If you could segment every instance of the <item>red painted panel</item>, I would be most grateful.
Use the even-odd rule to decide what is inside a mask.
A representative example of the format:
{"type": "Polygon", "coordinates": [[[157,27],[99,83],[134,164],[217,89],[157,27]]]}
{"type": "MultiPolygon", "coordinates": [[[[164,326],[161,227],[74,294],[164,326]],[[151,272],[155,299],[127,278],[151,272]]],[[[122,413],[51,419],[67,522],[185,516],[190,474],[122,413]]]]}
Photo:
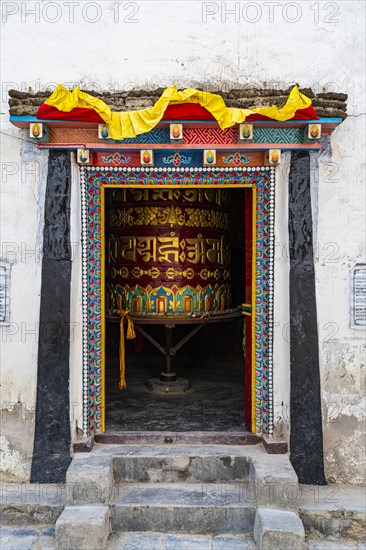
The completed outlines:
{"type": "Polygon", "coordinates": [[[183,128],[183,144],[210,144],[214,145],[223,144],[237,144],[237,131],[236,127],[234,127],[223,130],[216,128],[183,128]]]}
{"type": "MultiPolygon", "coordinates": [[[[254,304],[252,304],[252,263],[253,259],[252,252],[252,189],[245,189],[245,288],[245,302],[252,305],[253,308],[252,315],[254,314],[254,304]]],[[[246,428],[251,429],[252,413],[251,409],[252,401],[252,317],[246,316],[245,318],[246,340],[245,363],[245,418],[246,428]]]]}
{"type": "Polygon", "coordinates": [[[239,166],[237,167],[254,166],[262,166],[264,163],[264,152],[240,151],[233,151],[223,152],[217,151],[216,156],[216,166],[228,167],[232,167],[239,166]]]}
{"type": "Polygon", "coordinates": [[[132,151],[126,151],[120,150],[114,152],[110,151],[102,152],[95,152],[93,155],[93,164],[97,166],[124,167],[123,166],[141,166],[140,155],[140,151],[136,150],[131,152],[132,151]]]}

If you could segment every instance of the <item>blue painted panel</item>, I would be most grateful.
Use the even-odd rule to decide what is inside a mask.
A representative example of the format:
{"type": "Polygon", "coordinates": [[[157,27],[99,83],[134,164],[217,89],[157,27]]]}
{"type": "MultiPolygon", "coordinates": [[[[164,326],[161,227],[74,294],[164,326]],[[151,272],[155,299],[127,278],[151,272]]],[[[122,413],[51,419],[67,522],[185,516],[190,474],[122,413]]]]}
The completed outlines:
{"type": "MultiPolygon", "coordinates": [[[[294,123],[303,122],[307,124],[312,123],[334,123],[338,124],[342,123],[343,119],[341,118],[321,118],[319,119],[303,121],[286,121],[282,122],[276,121],[270,121],[273,126],[286,124],[291,128],[294,123]]],[[[71,122],[66,120],[61,120],[57,121],[49,119],[39,119],[35,116],[16,116],[12,115],[10,118],[10,122],[37,122],[51,123],[56,122],[60,123],[71,122]]],[[[189,120],[181,120],[180,123],[191,123],[198,122],[202,125],[203,121],[189,120]]],[[[164,123],[169,123],[178,122],[178,120],[165,120],[164,123]]],[[[214,122],[207,121],[207,126],[210,127],[214,122]]],[[[259,122],[261,121],[253,121],[254,124],[259,122]]],[[[169,132],[168,128],[165,130],[169,132]]]]}
{"type": "Polygon", "coordinates": [[[144,144],[162,144],[170,142],[170,133],[168,128],[155,128],[148,132],[139,135],[134,138],[127,138],[123,140],[113,140],[114,143],[133,144],[131,143],[144,144]]]}
{"type": "Polygon", "coordinates": [[[303,143],[304,139],[304,128],[259,128],[253,127],[253,143],[296,143],[303,143]]]}
{"type": "MultiPolygon", "coordinates": [[[[180,167],[182,168],[187,167],[198,166],[202,166],[203,159],[203,155],[202,151],[198,150],[193,150],[177,151],[173,150],[154,150],[154,165],[158,167],[162,167],[166,168],[171,167],[180,167]]],[[[186,146],[189,148],[189,145],[186,146]]]]}

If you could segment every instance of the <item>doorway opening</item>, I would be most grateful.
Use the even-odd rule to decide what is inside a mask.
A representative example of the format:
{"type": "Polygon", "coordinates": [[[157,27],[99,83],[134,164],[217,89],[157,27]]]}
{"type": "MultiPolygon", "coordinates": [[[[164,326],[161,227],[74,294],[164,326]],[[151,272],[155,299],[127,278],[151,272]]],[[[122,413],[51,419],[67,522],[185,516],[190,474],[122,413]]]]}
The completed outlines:
{"type": "MultiPolygon", "coordinates": [[[[192,330],[192,325],[176,325],[171,335],[173,347],[186,339],[187,340],[172,358],[172,364],[177,376],[189,381],[189,387],[187,391],[170,394],[157,393],[148,389],[147,381],[158,376],[164,368],[164,356],[149,340],[138,332],[136,340],[126,340],[126,389],[119,390],[120,367],[119,362],[119,348],[120,330],[118,320],[110,320],[110,304],[106,300],[105,351],[105,386],[106,430],[116,432],[154,431],[159,432],[244,432],[252,428],[248,423],[248,407],[250,403],[251,378],[252,351],[248,338],[251,319],[240,315],[228,322],[208,323],[189,339],[188,335],[192,330]]],[[[230,255],[230,281],[231,309],[241,308],[242,304],[251,304],[253,267],[252,258],[252,215],[253,193],[251,188],[237,188],[228,190],[230,202],[228,206],[229,219],[227,238],[230,255]]],[[[104,188],[105,251],[109,250],[111,233],[108,229],[108,220],[115,214],[119,198],[114,188],[104,188]]],[[[143,329],[164,348],[166,328],[162,325],[152,325],[143,329]]],[[[107,253],[104,271],[106,283],[110,277],[107,253]]],[[[123,261],[117,257],[120,269],[124,268],[123,261]]],[[[134,306],[138,312],[140,302],[134,301],[134,306]]]]}

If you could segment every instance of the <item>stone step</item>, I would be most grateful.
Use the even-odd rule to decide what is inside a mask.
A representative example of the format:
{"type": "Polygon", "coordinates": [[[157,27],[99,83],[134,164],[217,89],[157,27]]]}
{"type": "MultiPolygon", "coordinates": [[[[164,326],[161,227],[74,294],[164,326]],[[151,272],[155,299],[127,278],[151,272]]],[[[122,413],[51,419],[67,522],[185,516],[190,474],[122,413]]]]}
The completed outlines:
{"type": "Polygon", "coordinates": [[[15,527],[5,526],[0,528],[0,546],[1,550],[56,550],[55,532],[55,528],[48,525],[25,525],[21,527],[15,527]]]}
{"type": "Polygon", "coordinates": [[[232,535],[228,534],[214,535],[199,535],[169,534],[153,532],[147,532],[143,533],[115,533],[110,536],[107,545],[106,550],[121,550],[122,548],[127,550],[228,550],[256,550],[257,547],[251,535],[232,535]]]}
{"type": "Polygon", "coordinates": [[[298,511],[298,480],[287,455],[268,455],[261,444],[252,446],[212,445],[203,446],[197,445],[170,445],[160,446],[138,445],[108,445],[96,444],[91,453],[76,453],[67,473],[66,484],[70,489],[67,494],[67,504],[72,505],[107,504],[115,500],[114,494],[121,484],[178,483],[217,483],[250,482],[252,494],[256,495],[255,503],[259,506],[298,511]]]}
{"type": "Polygon", "coordinates": [[[0,487],[0,521],[2,525],[14,525],[18,526],[43,524],[50,525],[54,524],[64,509],[65,489],[63,484],[40,484],[3,482],[0,487]]]}
{"type": "Polygon", "coordinates": [[[79,507],[75,506],[66,506],[63,512],[56,522],[55,530],[56,544],[57,550],[104,550],[106,546],[108,538],[111,532],[110,527],[110,510],[108,506],[84,506],[79,507]]]}
{"type": "Polygon", "coordinates": [[[146,483],[169,482],[175,483],[185,481],[189,483],[202,482],[208,483],[219,482],[230,482],[238,480],[247,480],[249,476],[249,461],[247,456],[242,456],[221,450],[206,456],[201,453],[201,449],[181,449],[178,453],[176,447],[169,455],[164,448],[157,455],[146,454],[132,454],[121,456],[114,456],[113,461],[113,475],[115,482],[127,481],[142,482],[146,483]]]}
{"type": "Polygon", "coordinates": [[[155,531],[167,533],[211,534],[229,533],[234,534],[252,533],[255,515],[255,504],[253,504],[250,489],[245,483],[197,484],[151,483],[136,485],[127,484],[124,491],[120,492],[118,500],[111,506],[112,531],[134,532],[155,531]]]}
{"type": "Polygon", "coordinates": [[[318,538],[315,536],[306,537],[307,546],[308,550],[366,550],[366,544],[361,542],[347,539],[343,538],[330,537],[322,538],[318,538]]]}
{"type": "Polygon", "coordinates": [[[306,532],[311,535],[316,534],[321,537],[327,537],[336,540],[341,538],[350,540],[361,541],[366,540],[366,488],[363,486],[351,486],[333,484],[325,486],[309,486],[301,485],[299,486],[301,497],[299,513],[304,525],[306,532]]]}
{"type": "MultiPolygon", "coordinates": [[[[256,550],[257,548],[251,535],[233,535],[229,534],[213,535],[195,535],[171,534],[152,532],[136,533],[130,532],[128,533],[112,533],[107,543],[106,550],[227,550],[256,550]]],[[[0,530],[1,550],[56,550],[55,529],[47,525],[25,525],[20,527],[3,526],[0,530]]],[[[306,537],[308,550],[366,550],[366,544],[359,541],[332,537],[320,538],[313,535],[306,537]]]]}
{"type": "Polygon", "coordinates": [[[272,550],[276,548],[283,550],[306,550],[305,533],[303,525],[301,520],[297,514],[291,511],[282,510],[278,510],[271,508],[257,508],[254,526],[254,539],[260,550],[272,550]]]}
{"type": "MultiPolygon", "coordinates": [[[[125,444],[121,445],[107,444],[100,444],[96,443],[90,455],[102,457],[111,456],[117,457],[132,456],[138,456],[143,457],[148,456],[152,457],[163,456],[206,456],[204,457],[225,455],[232,456],[250,457],[255,456],[259,453],[263,455],[267,454],[261,443],[247,446],[241,445],[230,445],[210,444],[206,445],[194,444],[136,444],[125,444]]],[[[78,456],[84,453],[78,453],[74,456],[78,456]]]]}

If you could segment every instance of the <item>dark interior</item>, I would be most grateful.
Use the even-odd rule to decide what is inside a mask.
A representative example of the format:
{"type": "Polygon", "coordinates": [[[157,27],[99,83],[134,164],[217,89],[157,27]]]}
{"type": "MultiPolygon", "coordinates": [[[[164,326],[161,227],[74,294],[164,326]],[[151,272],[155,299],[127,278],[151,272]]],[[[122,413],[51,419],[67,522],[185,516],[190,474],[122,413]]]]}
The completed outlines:
{"type": "MultiPolygon", "coordinates": [[[[190,380],[190,389],[184,393],[164,395],[153,393],[146,388],[146,380],[158,377],[164,366],[164,356],[149,341],[139,336],[137,340],[126,340],[126,376],[127,388],[119,391],[119,362],[118,358],[119,342],[119,324],[111,322],[106,323],[106,430],[121,431],[172,431],[179,432],[202,431],[245,431],[244,414],[244,383],[243,318],[230,321],[206,325],[181,348],[173,359],[172,366],[178,376],[190,380]],[[142,350],[135,352],[142,345],[142,350]]],[[[232,190],[231,214],[232,224],[230,235],[233,308],[244,302],[245,278],[244,189],[232,190]]],[[[164,346],[165,336],[163,326],[144,325],[144,329],[164,346]]],[[[173,343],[177,342],[192,329],[192,325],[177,325],[172,332],[173,343]]]]}

